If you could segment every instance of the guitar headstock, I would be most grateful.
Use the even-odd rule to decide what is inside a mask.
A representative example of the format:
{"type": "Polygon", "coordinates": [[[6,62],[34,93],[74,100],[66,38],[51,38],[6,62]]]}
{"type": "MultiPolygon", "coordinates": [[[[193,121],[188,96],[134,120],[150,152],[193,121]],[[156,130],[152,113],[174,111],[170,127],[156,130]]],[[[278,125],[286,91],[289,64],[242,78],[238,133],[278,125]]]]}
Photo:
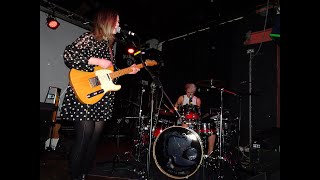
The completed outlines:
{"type": "Polygon", "coordinates": [[[155,60],[154,60],[147,59],[146,61],[145,59],[145,65],[148,66],[154,66],[158,64],[155,60]]]}

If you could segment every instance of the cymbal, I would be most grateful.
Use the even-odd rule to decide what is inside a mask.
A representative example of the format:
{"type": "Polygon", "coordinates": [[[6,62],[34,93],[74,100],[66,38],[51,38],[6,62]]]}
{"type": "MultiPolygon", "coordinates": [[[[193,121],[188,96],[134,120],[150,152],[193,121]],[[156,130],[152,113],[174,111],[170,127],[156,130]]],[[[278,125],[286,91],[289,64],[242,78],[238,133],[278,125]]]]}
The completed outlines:
{"type": "MultiPolygon", "coordinates": [[[[212,115],[214,113],[215,114],[221,111],[221,108],[210,108],[210,111],[212,115]]],[[[222,109],[223,113],[229,113],[230,111],[230,109],[226,108],[224,108],[222,109]]]]}
{"type": "MultiPolygon", "coordinates": [[[[220,112],[221,110],[221,108],[210,108],[210,111],[213,112],[220,112]]],[[[222,108],[222,111],[227,112],[225,111],[230,111],[230,109],[228,108],[222,108]]]]}
{"type": "MultiPolygon", "coordinates": [[[[217,116],[213,116],[208,119],[213,119],[214,121],[219,120],[220,120],[220,117],[216,115],[217,116]]],[[[222,120],[227,121],[229,119],[227,118],[222,117],[222,120]]]]}
{"type": "Polygon", "coordinates": [[[256,96],[260,96],[260,94],[256,93],[240,93],[237,95],[242,96],[252,96],[250,95],[256,96]]]}
{"type": "Polygon", "coordinates": [[[224,82],[220,80],[208,79],[210,80],[201,80],[195,83],[197,86],[209,88],[220,88],[224,87],[224,82]]]}

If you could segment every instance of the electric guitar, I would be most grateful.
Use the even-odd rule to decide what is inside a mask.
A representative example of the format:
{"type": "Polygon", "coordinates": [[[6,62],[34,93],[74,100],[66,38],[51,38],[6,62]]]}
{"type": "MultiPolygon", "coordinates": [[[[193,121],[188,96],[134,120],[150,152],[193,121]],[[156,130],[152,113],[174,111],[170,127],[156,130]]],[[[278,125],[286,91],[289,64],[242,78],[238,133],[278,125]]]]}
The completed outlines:
{"type": "MultiPolygon", "coordinates": [[[[105,93],[112,91],[117,91],[121,89],[121,85],[117,85],[113,83],[114,79],[123,75],[129,74],[133,70],[129,67],[116,71],[114,71],[114,67],[109,67],[111,68],[104,69],[99,66],[96,66],[93,72],[87,72],[74,69],[70,69],[69,76],[70,83],[78,99],[81,103],[88,104],[95,104],[103,97],[105,93]]],[[[147,60],[143,63],[147,66],[154,66],[158,63],[154,60],[147,60]]],[[[141,69],[145,66],[141,63],[136,65],[136,67],[141,69]]]]}

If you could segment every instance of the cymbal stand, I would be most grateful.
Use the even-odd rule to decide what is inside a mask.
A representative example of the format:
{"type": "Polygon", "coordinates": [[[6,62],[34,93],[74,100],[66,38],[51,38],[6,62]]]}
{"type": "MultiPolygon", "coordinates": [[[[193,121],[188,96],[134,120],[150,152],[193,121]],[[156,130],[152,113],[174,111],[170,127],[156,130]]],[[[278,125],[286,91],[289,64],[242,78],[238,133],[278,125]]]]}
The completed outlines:
{"type": "Polygon", "coordinates": [[[150,176],[150,170],[151,156],[151,152],[152,138],[153,122],[153,113],[154,107],[153,109],[154,101],[154,94],[156,87],[156,85],[153,81],[151,84],[151,104],[150,102],[151,106],[150,119],[149,136],[149,144],[148,149],[147,162],[146,166],[147,164],[147,178],[151,177],[150,176]]]}
{"type": "MultiPolygon", "coordinates": [[[[220,88],[214,87],[211,83],[211,87],[216,88],[219,90],[220,90],[220,105],[219,124],[219,139],[218,137],[219,144],[219,148],[218,165],[218,179],[223,179],[224,177],[223,172],[224,162],[227,161],[229,162],[230,160],[227,156],[227,154],[224,145],[225,144],[224,140],[225,135],[223,129],[223,92],[226,92],[233,95],[238,96],[236,93],[223,89],[225,88],[220,88]]],[[[228,163],[229,166],[231,166],[231,168],[234,174],[236,174],[235,169],[232,165],[228,163]]],[[[234,177],[237,179],[239,178],[235,175],[234,177]]]]}
{"type": "Polygon", "coordinates": [[[114,158],[113,159],[112,170],[112,174],[115,170],[115,165],[116,163],[120,163],[119,147],[120,131],[120,124],[122,119],[120,119],[122,118],[118,119],[117,123],[118,121],[118,124],[116,138],[117,143],[116,144],[116,154],[114,158]]]}
{"type": "Polygon", "coordinates": [[[222,148],[222,143],[223,145],[222,141],[225,141],[222,138],[222,134],[224,133],[223,130],[223,99],[223,88],[219,89],[220,91],[220,108],[219,125],[219,140],[218,138],[219,144],[219,148],[218,165],[218,179],[223,179],[224,175],[223,177],[222,170],[223,172],[222,168],[223,163],[222,148]]]}
{"type": "Polygon", "coordinates": [[[115,137],[116,139],[116,151],[114,157],[113,156],[112,161],[107,161],[99,162],[95,163],[100,167],[103,167],[107,165],[112,164],[111,169],[111,173],[113,174],[116,170],[116,165],[117,163],[120,164],[120,158],[121,160],[119,153],[120,130],[120,125],[123,119],[124,118],[118,118],[116,122],[117,123],[115,132],[114,130],[111,135],[112,139],[115,137]]]}
{"type": "Polygon", "coordinates": [[[129,171],[134,173],[138,175],[141,178],[143,178],[145,173],[145,171],[142,164],[141,163],[141,155],[143,150],[142,150],[145,145],[145,141],[143,139],[145,135],[144,133],[145,129],[143,128],[147,127],[144,123],[144,119],[149,118],[147,117],[142,115],[143,93],[144,95],[145,89],[142,85],[140,97],[139,112],[139,116],[137,117],[127,117],[125,118],[132,119],[138,119],[138,121],[136,123],[136,128],[138,131],[137,144],[134,143],[134,145],[135,151],[133,156],[132,153],[133,152],[128,151],[124,153],[127,155],[128,155],[128,159],[126,161],[128,162],[130,158],[130,157],[134,159],[134,161],[138,162],[137,164],[133,163],[134,167],[133,169],[129,169],[129,171]]]}
{"type": "MultiPolygon", "coordinates": [[[[115,131],[112,135],[113,139],[115,136],[116,140],[116,151],[114,156],[111,162],[109,161],[101,162],[97,162],[97,165],[101,167],[103,167],[110,164],[111,165],[112,163],[111,172],[113,175],[118,169],[119,168],[131,164],[131,162],[129,162],[129,160],[128,156],[130,156],[134,158],[131,154],[130,152],[125,152],[125,153],[120,155],[120,137],[124,137],[124,135],[120,135],[120,129],[122,125],[122,121],[124,121],[126,117],[122,117],[117,119],[116,132],[115,131]]],[[[133,171],[129,168],[125,169],[130,172],[133,171]]],[[[127,123],[126,121],[124,122],[127,123]]]]}
{"type": "MultiPolygon", "coordinates": [[[[150,177],[150,169],[151,151],[152,139],[153,121],[153,114],[154,106],[153,108],[154,102],[154,98],[153,100],[154,94],[154,92],[157,86],[165,96],[170,103],[173,108],[174,106],[172,102],[164,90],[162,84],[159,79],[159,78],[154,75],[153,74],[148,68],[146,65],[145,68],[150,75],[152,77],[153,81],[151,84],[151,106],[150,119],[149,140],[149,144],[147,160],[147,179],[151,178],[150,177]]],[[[175,109],[175,111],[178,115],[180,119],[181,116],[180,113],[175,109]]]]}

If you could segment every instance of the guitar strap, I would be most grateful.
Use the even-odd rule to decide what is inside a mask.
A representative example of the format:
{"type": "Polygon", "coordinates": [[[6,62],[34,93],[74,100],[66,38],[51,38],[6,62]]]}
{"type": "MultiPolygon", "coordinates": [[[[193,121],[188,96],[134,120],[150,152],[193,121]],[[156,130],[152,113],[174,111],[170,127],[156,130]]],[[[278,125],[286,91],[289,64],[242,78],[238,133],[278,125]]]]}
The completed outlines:
{"type": "MultiPolygon", "coordinates": [[[[114,69],[117,70],[118,70],[117,66],[115,64],[115,59],[114,58],[116,54],[116,49],[117,43],[116,41],[113,45],[113,48],[109,47],[111,61],[112,61],[114,65],[114,69]]],[[[118,78],[116,78],[112,81],[115,83],[117,82],[118,78]]]]}
{"type": "Polygon", "coordinates": [[[114,43],[112,49],[110,46],[109,48],[111,61],[114,62],[114,58],[116,54],[116,48],[117,42],[114,43]]]}
{"type": "Polygon", "coordinates": [[[113,46],[113,55],[115,58],[116,54],[117,42],[115,42],[113,46]]]}

